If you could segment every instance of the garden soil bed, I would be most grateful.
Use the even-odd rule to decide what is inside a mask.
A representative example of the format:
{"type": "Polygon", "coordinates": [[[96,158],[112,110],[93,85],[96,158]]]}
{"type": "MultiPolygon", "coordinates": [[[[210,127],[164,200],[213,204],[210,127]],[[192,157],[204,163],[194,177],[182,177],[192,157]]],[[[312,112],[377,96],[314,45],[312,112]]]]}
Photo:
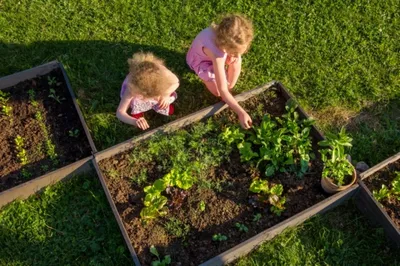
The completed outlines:
{"type": "Polygon", "coordinates": [[[12,87],[0,90],[10,95],[6,105],[12,108],[10,115],[0,114],[0,126],[2,130],[0,140],[0,192],[64,166],[91,155],[91,148],[65,81],[61,69],[57,69],[45,75],[24,81],[12,87]],[[26,151],[28,162],[25,166],[21,164],[17,156],[17,149],[15,141],[16,136],[21,136],[24,142],[23,147],[26,151]],[[56,158],[50,159],[46,142],[46,133],[36,116],[37,111],[41,113],[47,133],[48,139],[55,147],[56,158]],[[55,95],[59,97],[60,103],[50,97],[50,88],[54,89],[55,95]],[[55,84],[49,84],[48,77],[56,78],[55,84]],[[34,99],[29,96],[28,90],[35,91],[34,99]],[[76,136],[69,136],[69,130],[76,131],[76,136]],[[36,101],[37,105],[32,104],[32,98],[36,101]]]}
{"type": "MultiPolygon", "coordinates": [[[[390,184],[394,178],[394,172],[400,172],[400,160],[395,162],[388,165],[374,174],[370,176],[363,180],[365,184],[371,192],[380,190],[381,186],[385,185],[390,188],[390,184]]],[[[391,198],[380,201],[384,210],[386,211],[389,216],[393,221],[397,228],[400,229],[400,201],[395,198],[396,197],[391,197],[391,198]]]]}
{"type": "MultiPolygon", "coordinates": [[[[100,167],[105,177],[106,182],[131,241],[142,265],[149,265],[156,258],[149,253],[150,246],[154,245],[162,255],[171,255],[173,265],[197,265],[213,257],[292,216],[312,206],[328,197],[322,190],[320,183],[322,167],[322,162],[318,159],[311,161],[310,169],[303,179],[297,178],[294,174],[280,173],[267,179],[272,183],[281,183],[284,188],[284,194],[287,198],[286,209],[281,216],[277,216],[266,209],[258,209],[251,204],[251,194],[248,190],[253,178],[260,176],[265,178],[259,170],[246,163],[241,163],[238,149],[233,149],[228,160],[224,160],[220,165],[207,171],[207,179],[221,186],[220,191],[195,185],[190,189],[181,207],[177,209],[170,209],[167,215],[156,219],[145,225],[141,221],[140,212],[143,207],[144,187],[167,174],[154,162],[143,164],[138,161],[129,160],[132,149],[99,162],[100,167]],[[188,232],[184,237],[178,238],[168,232],[167,226],[172,221],[180,220],[180,230],[188,232]],[[132,181],[139,169],[147,168],[148,184],[139,186],[132,181]],[[219,233],[226,235],[229,240],[217,243],[212,240],[212,236],[219,233]],[[248,228],[248,233],[241,232],[235,227],[235,223],[245,224],[248,228]],[[201,212],[198,207],[201,200],[206,203],[205,211],[201,212]],[[262,216],[257,222],[253,221],[254,215],[261,212],[262,216]]],[[[282,96],[266,92],[241,103],[244,108],[252,113],[252,118],[257,113],[268,113],[274,116],[281,116],[285,111],[285,100],[282,96]]],[[[227,109],[208,119],[214,119],[222,124],[238,124],[237,117],[231,110],[227,109]]],[[[142,152],[146,152],[148,139],[140,144],[142,152]]],[[[257,119],[253,119],[254,123],[258,123],[257,119]]]]}

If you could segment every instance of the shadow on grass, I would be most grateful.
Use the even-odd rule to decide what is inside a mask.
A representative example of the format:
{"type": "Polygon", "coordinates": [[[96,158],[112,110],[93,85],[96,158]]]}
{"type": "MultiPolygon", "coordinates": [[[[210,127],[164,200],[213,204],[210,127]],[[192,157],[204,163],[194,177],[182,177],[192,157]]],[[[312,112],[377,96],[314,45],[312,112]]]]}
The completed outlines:
{"type": "Polygon", "coordinates": [[[354,202],[350,201],[346,204],[338,207],[322,216],[317,216],[305,222],[304,224],[292,229],[288,229],[272,240],[263,244],[255,251],[245,258],[244,257],[234,264],[240,266],[279,265],[399,265],[400,261],[400,253],[398,248],[394,247],[386,240],[382,229],[374,227],[367,218],[360,213],[356,208],[354,202]]]}
{"type": "Polygon", "coordinates": [[[151,129],[219,101],[206,91],[202,83],[191,71],[185,62],[185,54],[158,46],[120,42],[98,41],[42,41],[26,45],[0,42],[0,50],[7,51],[2,58],[4,64],[0,65],[0,75],[5,76],[20,71],[54,60],[60,61],[65,67],[73,88],[97,147],[101,150],[130,138],[143,132],[133,127],[123,124],[114,116],[119,102],[119,96],[121,84],[128,72],[127,60],[134,53],[141,51],[152,52],[165,61],[167,67],[177,74],[180,80],[180,86],[178,90],[178,98],[176,102],[175,114],[171,117],[166,117],[153,113],[147,115],[151,129]]]}
{"type": "Polygon", "coordinates": [[[378,102],[361,110],[361,112],[356,116],[350,119],[346,127],[348,131],[353,137],[353,146],[351,153],[355,161],[364,161],[371,166],[372,166],[400,151],[400,98],[385,102],[378,102]]]}
{"type": "Polygon", "coordinates": [[[98,180],[92,175],[77,176],[48,188],[41,193],[32,196],[26,201],[16,201],[3,208],[0,212],[0,265],[132,265],[130,259],[112,213],[109,208],[105,197],[101,190],[98,180]]]}

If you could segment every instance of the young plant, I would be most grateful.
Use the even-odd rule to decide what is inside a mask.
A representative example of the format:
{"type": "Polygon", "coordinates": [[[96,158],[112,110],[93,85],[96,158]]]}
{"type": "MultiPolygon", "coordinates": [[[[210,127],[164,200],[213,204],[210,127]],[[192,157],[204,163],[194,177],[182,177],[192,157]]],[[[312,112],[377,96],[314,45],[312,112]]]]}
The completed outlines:
{"type": "Polygon", "coordinates": [[[12,107],[7,105],[3,105],[2,108],[2,113],[7,116],[11,116],[12,111],[12,107]]]}
{"type": "Polygon", "coordinates": [[[78,138],[80,132],[79,129],[72,129],[68,131],[68,135],[71,137],[78,138]]]}
{"type": "Polygon", "coordinates": [[[19,161],[22,166],[28,164],[28,158],[26,150],[24,148],[24,139],[20,136],[19,135],[15,138],[14,142],[15,141],[17,153],[17,158],[18,156],[19,161]]]}
{"type": "Polygon", "coordinates": [[[204,200],[200,201],[198,206],[200,211],[203,212],[205,211],[206,205],[204,201],[202,201],[204,200]]]}
{"type": "Polygon", "coordinates": [[[167,213],[167,209],[165,206],[168,200],[165,196],[160,194],[166,189],[168,184],[162,179],[157,179],[153,185],[145,187],[144,191],[146,194],[144,201],[144,205],[145,207],[141,210],[140,214],[141,218],[145,220],[145,221],[156,218],[156,217],[165,215],[167,213]]]}
{"type": "Polygon", "coordinates": [[[55,77],[51,77],[49,75],[47,79],[48,81],[48,85],[51,86],[56,85],[57,81],[55,77]]]}
{"type": "Polygon", "coordinates": [[[150,248],[150,252],[157,257],[157,260],[152,262],[152,266],[163,266],[170,265],[171,261],[171,259],[169,255],[167,255],[163,258],[161,259],[159,254],[157,250],[153,244],[150,248]]]}
{"type": "Polygon", "coordinates": [[[373,195],[376,200],[381,201],[385,199],[388,199],[393,196],[397,198],[397,200],[400,200],[400,172],[395,172],[395,177],[391,183],[390,184],[390,189],[385,185],[383,184],[380,190],[376,191],[375,190],[373,191],[373,195]]]}
{"type": "Polygon", "coordinates": [[[258,222],[262,217],[263,216],[259,213],[258,213],[254,215],[253,216],[253,220],[252,221],[254,222],[258,222]]]}
{"type": "Polygon", "coordinates": [[[212,240],[216,242],[220,242],[225,241],[228,239],[227,236],[224,235],[220,233],[216,234],[215,233],[212,237],[212,240]]]}
{"type": "Polygon", "coordinates": [[[51,98],[52,98],[60,104],[62,103],[60,102],[66,99],[64,98],[59,97],[61,96],[56,95],[56,91],[52,88],[50,88],[48,97],[51,98]]]}
{"type": "Polygon", "coordinates": [[[32,173],[28,171],[28,170],[24,168],[25,169],[22,169],[21,173],[24,178],[28,178],[32,176],[32,173]]]}
{"type": "Polygon", "coordinates": [[[373,195],[376,200],[381,201],[385,199],[390,197],[390,191],[387,187],[387,186],[383,184],[380,190],[378,191],[373,190],[375,191],[373,191],[373,195]]]}
{"type": "Polygon", "coordinates": [[[326,135],[326,140],[320,141],[318,144],[323,147],[327,147],[327,149],[321,149],[320,151],[322,160],[324,163],[324,168],[322,174],[322,178],[330,178],[335,181],[336,184],[340,186],[345,183],[345,177],[353,175],[353,168],[351,164],[347,159],[347,155],[345,152],[345,147],[352,147],[351,141],[353,139],[347,136],[344,128],[342,128],[337,136],[328,132],[326,135]]]}
{"type": "Polygon", "coordinates": [[[12,108],[11,106],[7,105],[7,103],[9,99],[9,93],[6,93],[2,91],[0,91],[0,101],[1,111],[4,115],[9,116],[11,116],[12,108]]]}
{"type": "Polygon", "coordinates": [[[248,231],[248,227],[243,224],[239,223],[235,223],[235,227],[239,229],[238,230],[241,232],[243,232],[247,233],[248,231]]]}
{"type": "Polygon", "coordinates": [[[259,202],[268,203],[272,205],[270,209],[272,213],[276,214],[276,215],[280,216],[285,209],[284,205],[286,202],[286,197],[282,197],[283,191],[283,187],[280,183],[269,187],[268,181],[256,179],[251,184],[249,189],[251,192],[259,194],[258,197],[259,202]]]}

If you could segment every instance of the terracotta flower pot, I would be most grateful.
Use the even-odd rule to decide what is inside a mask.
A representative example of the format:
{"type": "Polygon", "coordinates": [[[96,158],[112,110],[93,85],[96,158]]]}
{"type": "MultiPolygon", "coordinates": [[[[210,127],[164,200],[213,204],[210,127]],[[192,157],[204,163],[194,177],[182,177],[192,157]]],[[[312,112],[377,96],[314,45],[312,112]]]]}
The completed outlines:
{"type": "Polygon", "coordinates": [[[349,184],[341,186],[336,185],[331,178],[321,178],[321,185],[324,191],[330,194],[333,194],[344,190],[348,188],[354,184],[356,180],[357,174],[355,168],[351,165],[353,170],[352,179],[352,180],[349,184]]]}

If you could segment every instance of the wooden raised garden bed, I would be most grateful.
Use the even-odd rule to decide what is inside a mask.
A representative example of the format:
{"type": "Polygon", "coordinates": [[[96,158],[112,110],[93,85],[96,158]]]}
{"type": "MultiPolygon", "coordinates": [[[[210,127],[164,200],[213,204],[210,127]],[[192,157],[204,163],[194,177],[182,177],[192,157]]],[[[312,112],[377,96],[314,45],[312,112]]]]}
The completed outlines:
{"type": "Polygon", "coordinates": [[[65,71],[61,63],[55,61],[34,68],[1,78],[0,79],[0,126],[2,130],[0,136],[0,207],[18,198],[25,198],[46,186],[75,173],[87,170],[90,164],[91,156],[96,150],[81,112],[78,106],[65,71]]]}
{"type": "Polygon", "coordinates": [[[357,195],[357,206],[373,221],[377,224],[383,227],[388,237],[394,241],[400,247],[400,194],[398,189],[400,185],[400,152],[368,170],[360,175],[360,189],[357,195]],[[396,192],[394,187],[398,187],[396,192]],[[395,183],[397,179],[397,185],[395,183]]]}
{"type": "MultiPolygon", "coordinates": [[[[156,258],[150,251],[150,247],[154,245],[160,254],[160,259],[165,255],[171,255],[172,265],[221,265],[230,262],[254,249],[264,241],[273,237],[289,226],[295,226],[314,215],[333,208],[352,196],[358,188],[357,184],[346,190],[332,196],[325,194],[320,185],[322,166],[317,150],[317,142],[324,138],[314,126],[309,125],[309,150],[317,156],[306,164],[308,170],[302,177],[296,164],[289,164],[287,171],[276,169],[272,175],[269,162],[261,162],[258,166],[253,162],[244,161],[244,156],[249,156],[248,151],[238,150],[241,144],[230,144],[227,136],[233,132],[240,133],[236,115],[222,103],[219,103],[103,151],[95,154],[94,165],[133,259],[136,265],[150,265],[156,258]],[[254,180],[268,181],[270,194],[258,194],[250,192],[249,188],[254,180]],[[165,199],[165,206],[159,209],[156,213],[149,208],[157,204],[144,205],[144,199],[165,199]],[[149,195],[158,188],[160,184],[169,184],[158,196],[149,195]],[[284,193],[276,192],[281,184],[284,193]],[[280,204],[285,197],[284,209],[280,204]]],[[[255,127],[266,121],[275,121],[277,128],[267,132],[276,132],[279,127],[278,117],[283,121],[288,121],[281,116],[290,112],[293,119],[294,112],[285,110],[285,105],[293,99],[280,83],[272,82],[234,97],[251,113],[255,127]],[[269,114],[269,118],[263,118],[263,114],[269,114]]],[[[297,108],[298,118],[296,124],[303,125],[308,117],[301,108],[297,108]]]]}

